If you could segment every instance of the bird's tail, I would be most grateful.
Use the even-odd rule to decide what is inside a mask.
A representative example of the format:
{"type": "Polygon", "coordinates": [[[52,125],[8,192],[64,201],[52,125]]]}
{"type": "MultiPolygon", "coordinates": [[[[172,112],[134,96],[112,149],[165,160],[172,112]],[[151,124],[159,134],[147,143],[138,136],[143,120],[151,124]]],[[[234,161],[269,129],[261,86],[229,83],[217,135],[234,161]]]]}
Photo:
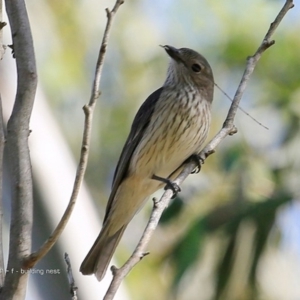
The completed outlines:
{"type": "Polygon", "coordinates": [[[80,266],[80,270],[83,275],[88,275],[95,274],[96,278],[100,281],[102,280],[105,274],[113,255],[118,244],[126,228],[126,225],[124,225],[115,233],[112,236],[108,235],[108,227],[104,226],[91,249],[80,266]]]}

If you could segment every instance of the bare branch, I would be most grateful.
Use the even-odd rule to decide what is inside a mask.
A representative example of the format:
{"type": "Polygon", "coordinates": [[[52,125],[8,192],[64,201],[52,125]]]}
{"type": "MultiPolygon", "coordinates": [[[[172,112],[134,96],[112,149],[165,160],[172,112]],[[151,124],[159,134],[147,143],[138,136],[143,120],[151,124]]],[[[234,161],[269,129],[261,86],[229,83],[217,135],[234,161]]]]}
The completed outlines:
{"type": "Polygon", "coordinates": [[[98,58],[96,67],[96,71],[94,81],[91,97],[89,104],[92,107],[100,95],[100,83],[103,65],[105,55],[108,43],[108,40],[112,23],[114,17],[116,13],[119,8],[124,2],[124,0],[117,0],[112,10],[110,11],[107,7],[106,11],[107,17],[107,22],[102,41],[98,58]]]}
{"type": "Polygon", "coordinates": [[[3,44],[3,29],[6,25],[6,23],[2,21],[2,12],[3,8],[2,5],[2,1],[0,1],[0,60],[2,60],[5,52],[5,46],[3,44]]]}
{"type": "MultiPolygon", "coordinates": [[[[270,41],[270,39],[283,18],[289,9],[293,7],[293,1],[287,0],[285,4],[268,31],[261,44],[253,56],[249,57],[246,66],[245,70],[225,120],[223,126],[213,139],[209,142],[199,155],[203,163],[208,156],[215,152],[216,147],[229,135],[234,135],[237,131],[234,125],[234,119],[241,99],[251,75],[257,63],[261,56],[268,48],[274,44],[274,41],[270,41]]],[[[173,194],[172,189],[167,189],[159,201],[155,201],[151,215],[142,237],[138,245],[132,255],[124,265],[120,268],[112,267],[113,278],[109,288],[103,300],[109,300],[113,299],[123,279],[138,262],[142,259],[146,252],[146,248],[164,210],[168,205],[173,194]]],[[[196,162],[192,160],[185,164],[185,166],[179,176],[175,180],[175,184],[176,182],[179,186],[197,166],[196,162]]]]}
{"type": "Polygon", "coordinates": [[[30,27],[24,0],[18,0],[12,1],[6,0],[6,9],[11,29],[17,68],[17,91],[12,114],[7,125],[7,142],[5,148],[10,175],[12,195],[9,253],[8,266],[3,289],[0,295],[0,299],[12,299],[13,295],[18,294],[19,299],[23,299],[25,295],[28,275],[22,273],[24,259],[31,252],[32,216],[33,198],[31,165],[28,144],[29,128],[29,124],[36,91],[37,79],[34,50],[30,27]]]}
{"type": "Polygon", "coordinates": [[[75,283],[74,276],[73,278],[73,273],[69,256],[66,252],[64,258],[67,266],[67,270],[68,280],[70,288],[70,293],[72,297],[72,300],[77,300],[77,291],[78,289],[75,283]]]}
{"type": "Polygon", "coordinates": [[[80,158],[74,184],[72,193],[67,207],[59,223],[49,238],[45,242],[37,252],[31,254],[28,258],[25,264],[27,268],[31,268],[38,261],[49,251],[56,242],[64,229],[71,215],[74,208],[87,166],[91,136],[93,112],[95,107],[96,102],[100,95],[100,83],[104,59],[108,42],[112,22],[117,11],[120,6],[125,1],[121,0],[117,0],[112,10],[106,9],[107,17],[107,22],[103,38],[99,52],[96,67],[94,81],[93,83],[91,97],[89,103],[83,107],[85,118],[84,130],[83,135],[80,158]]]}
{"type": "Polygon", "coordinates": [[[253,72],[256,65],[262,54],[270,47],[274,45],[275,41],[270,39],[274,33],[276,29],[289,9],[293,8],[293,0],[287,0],[279,13],[275,19],[271,24],[270,27],[261,44],[253,56],[249,57],[247,63],[242,79],[239,85],[233,100],[233,102],[230,108],[226,119],[223,127],[231,127],[233,124],[234,118],[240,102],[242,96],[245,90],[250,77],[253,72]]]}
{"type": "MultiPolygon", "coordinates": [[[[2,188],[3,180],[3,164],[4,142],[5,144],[4,123],[2,109],[2,103],[1,94],[0,96],[0,288],[2,288],[4,284],[5,273],[4,270],[3,245],[2,233],[3,215],[2,188]]],[[[5,24],[2,20],[2,1],[0,1],[0,61],[3,57],[4,53],[3,41],[3,37],[2,30],[5,25],[5,24]]]]}
{"type": "Polygon", "coordinates": [[[2,197],[3,193],[2,194],[3,176],[3,157],[5,141],[4,126],[3,116],[2,109],[2,103],[1,94],[0,97],[0,288],[3,287],[4,283],[5,274],[4,270],[6,269],[4,267],[3,250],[2,227],[3,221],[3,201],[2,197]]]}

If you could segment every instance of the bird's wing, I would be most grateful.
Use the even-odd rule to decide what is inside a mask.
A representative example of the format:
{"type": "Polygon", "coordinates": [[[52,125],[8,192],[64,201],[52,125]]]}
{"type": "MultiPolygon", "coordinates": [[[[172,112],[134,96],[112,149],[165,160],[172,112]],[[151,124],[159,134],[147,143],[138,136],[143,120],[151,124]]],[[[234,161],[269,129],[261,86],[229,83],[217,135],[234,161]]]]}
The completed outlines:
{"type": "Polygon", "coordinates": [[[145,131],[149,124],[152,115],[154,110],[155,105],[161,94],[164,87],[161,87],[150,95],[145,101],[140,108],[137,113],[135,117],[128,137],[121,153],[114,175],[111,194],[110,195],[106,209],[106,213],[104,219],[104,223],[107,218],[114,199],[116,193],[119,186],[126,176],[127,176],[128,170],[132,155],[137,146],[141,140],[145,131]]]}

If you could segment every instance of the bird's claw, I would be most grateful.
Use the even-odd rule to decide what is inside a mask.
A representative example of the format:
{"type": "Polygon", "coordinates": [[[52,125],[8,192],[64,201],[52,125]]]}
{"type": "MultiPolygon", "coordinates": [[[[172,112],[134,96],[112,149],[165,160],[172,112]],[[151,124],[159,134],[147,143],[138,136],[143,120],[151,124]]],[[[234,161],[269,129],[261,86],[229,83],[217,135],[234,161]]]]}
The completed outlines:
{"type": "Polygon", "coordinates": [[[200,172],[201,168],[201,165],[204,164],[204,160],[205,160],[204,158],[197,154],[194,154],[190,156],[187,161],[192,161],[196,163],[198,165],[192,170],[191,174],[195,174],[200,172]]]}
{"type": "Polygon", "coordinates": [[[199,154],[194,154],[189,157],[186,162],[194,161],[197,165],[193,170],[191,173],[192,174],[199,173],[201,169],[202,163],[203,165],[206,159],[206,158],[215,152],[215,150],[208,150],[205,152],[203,151],[199,154]]]}
{"type": "Polygon", "coordinates": [[[166,184],[165,188],[164,188],[165,190],[170,189],[174,192],[173,193],[172,199],[174,199],[181,190],[180,186],[175,182],[170,179],[166,178],[160,177],[154,174],[152,177],[152,179],[160,181],[166,184]]]}
{"type": "Polygon", "coordinates": [[[181,190],[180,186],[175,182],[170,180],[166,183],[165,189],[164,187],[165,190],[170,189],[173,191],[173,196],[170,198],[172,199],[176,198],[177,195],[181,190]]]}

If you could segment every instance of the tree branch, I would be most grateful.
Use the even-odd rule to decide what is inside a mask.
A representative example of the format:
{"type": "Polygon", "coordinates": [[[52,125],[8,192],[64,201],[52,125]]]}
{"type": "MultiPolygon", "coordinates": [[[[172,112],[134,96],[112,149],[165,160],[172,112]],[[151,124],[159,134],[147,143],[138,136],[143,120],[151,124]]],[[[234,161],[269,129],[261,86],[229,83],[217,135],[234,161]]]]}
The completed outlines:
{"type": "Polygon", "coordinates": [[[2,288],[4,284],[5,273],[3,253],[3,239],[2,235],[3,215],[3,201],[2,197],[3,193],[2,194],[3,176],[3,157],[5,141],[4,127],[4,123],[2,109],[2,103],[1,94],[0,97],[0,288],[2,288]]]}
{"type": "Polygon", "coordinates": [[[28,145],[29,127],[29,123],[35,96],[37,83],[37,79],[34,50],[30,27],[24,0],[16,0],[12,1],[6,0],[6,9],[11,29],[17,68],[17,91],[14,105],[12,113],[7,125],[7,141],[5,149],[10,176],[11,187],[12,191],[9,254],[7,271],[3,288],[0,295],[0,299],[16,299],[18,294],[18,299],[23,299],[25,296],[28,274],[22,274],[24,258],[31,252],[32,217],[33,197],[31,163],[28,145]]]}
{"type": "Polygon", "coordinates": [[[74,280],[72,268],[69,256],[67,253],[65,253],[64,258],[65,261],[67,266],[67,272],[68,280],[70,288],[70,292],[72,299],[72,300],[76,300],[78,299],[77,295],[77,291],[78,289],[75,283],[75,278],[74,280]]]}
{"type": "MultiPolygon", "coordinates": [[[[2,231],[3,219],[3,201],[2,197],[3,193],[2,194],[3,176],[3,157],[5,140],[4,127],[4,123],[2,109],[2,103],[1,94],[0,97],[0,288],[2,288],[4,284],[5,273],[4,270],[3,245],[2,231]]],[[[2,1],[0,1],[0,60],[2,60],[4,54],[3,37],[3,30],[2,30],[5,25],[5,24],[2,20],[2,1]]]]}
{"type": "Polygon", "coordinates": [[[5,52],[5,48],[6,48],[3,44],[3,28],[7,25],[5,24],[7,23],[3,22],[2,15],[3,6],[2,5],[2,1],[0,1],[0,60],[2,60],[5,52]]]}
{"type": "Polygon", "coordinates": [[[40,248],[40,249],[29,256],[25,263],[26,268],[32,268],[40,259],[44,257],[56,242],[64,229],[73,211],[84,176],[86,170],[88,159],[91,136],[92,122],[93,114],[96,102],[100,95],[100,83],[104,59],[111,27],[114,17],[118,9],[124,2],[123,0],[117,0],[112,10],[106,9],[107,18],[107,22],[99,52],[96,67],[94,80],[92,88],[91,97],[89,103],[83,107],[85,118],[84,130],[83,135],[80,158],[77,170],[72,193],[67,207],[59,223],[51,235],[40,248]]]}
{"type": "MultiPolygon", "coordinates": [[[[221,129],[199,154],[203,163],[208,156],[215,152],[215,150],[220,143],[229,135],[234,135],[237,131],[234,125],[234,120],[239,104],[251,75],[261,56],[267,49],[275,43],[274,41],[270,40],[271,37],[287,12],[294,6],[292,0],[287,0],[283,7],[270,27],[261,44],[253,56],[248,58],[245,70],[225,120],[221,129]]],[[[172,189],[167,189],[159,201],[155,200],[151,215],[142,237],[135,250],[131,256],[121,268],[112,267],[113,278],[109,288],[103,300],[109,300],[113,299],[123,279],[130,271],[147,253],[146,248],[164,210],[168,205],[173,194],[172,189]]],[[[179,186],[197,166],[195,161],[191,161],[186,163],[182,171],[175,181],[179,186]]]]}

